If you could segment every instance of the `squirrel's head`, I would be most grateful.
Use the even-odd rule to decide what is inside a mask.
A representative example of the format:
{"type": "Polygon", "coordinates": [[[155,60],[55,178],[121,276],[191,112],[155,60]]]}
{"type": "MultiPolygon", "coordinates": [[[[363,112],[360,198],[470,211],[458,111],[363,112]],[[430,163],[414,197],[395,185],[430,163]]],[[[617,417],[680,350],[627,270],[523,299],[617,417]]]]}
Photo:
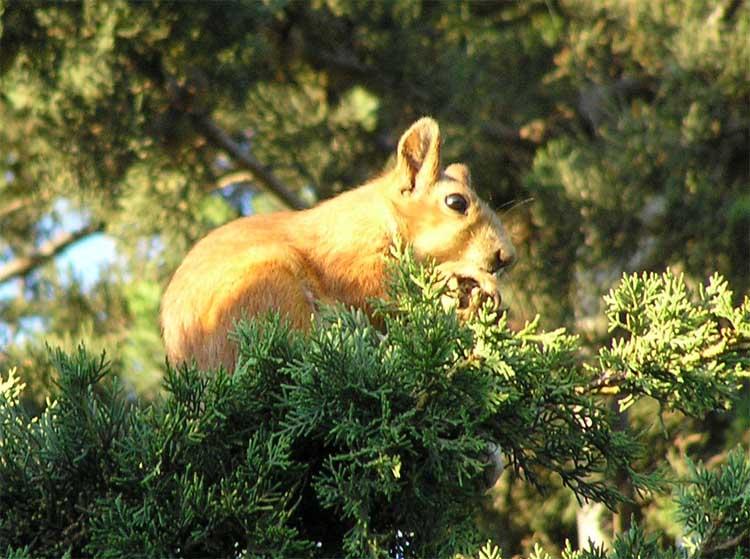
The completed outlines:
{"type": "Polygon", "coordinates": [[[417,258],[431,257],[438,263],[455,262],[494,275],[511,265],[515,258],[515,249],[499,217],[472,189],[469,169],[464,164],[452,164],[443,169],[441,165],[441,137],[437,122],[430,118],[422,118],[413,124],[402,136],[398,145],[396,167],[393,172],[394,204],[399,217],[401,233],[407,243],[411,244],[417,258]]]}

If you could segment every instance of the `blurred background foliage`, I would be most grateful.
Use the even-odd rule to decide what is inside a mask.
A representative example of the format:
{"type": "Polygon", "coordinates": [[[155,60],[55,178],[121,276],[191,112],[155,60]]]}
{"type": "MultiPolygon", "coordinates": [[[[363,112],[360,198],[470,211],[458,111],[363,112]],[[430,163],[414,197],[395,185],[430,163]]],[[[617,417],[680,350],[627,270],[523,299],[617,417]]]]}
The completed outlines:
{"type": "MultiPolygon", "coordinates": [[[[469,163],[477,190],[500,211],[518,246],[521,259],[504,287],[512,324],[519,326],[539,313],[545,327],[567,326],[592,343],[608,338],[601,297],[625,272],[672,268],[694,286],[716,271],[728,278],[738,300],[750,290],[750,5],[744,0],[572,0],[445,2],[340,0],[203,2],[28,2],[0,0],[0,371],[16,365],[28,384],[28,407],[41,410],[52,376],[45,344],[71,349],[82,339],[93,353],[104,348],[134,395],[148,399],[159,393],[164,359],[156,318],[162,289],[188,248],[210,229],[237,216],[308,205],[363,182],[387,166],[400,132],[425,113],[438,118],[445,138],[444,160],[469,163]]],[[[509,552],[528,551],[535,541],[555,552],[586,515],[567,491],[541,496],[505,475],[478,522],[509,552]]],[[[642,468],[679,468],[682,456],[723,458],[726,448],[750,441],[750,405],[746,395],[731,412],[715,412],[703,423],[665,412],[647,403],[633,406],[622,419],[650,434],[653,442],[642,468]]],[[[605,533],[626,528],[631,514],[648,528],[676,536],[668,497],[636,496],[635,504],[613,515],[594,510],[605,533]]]]}

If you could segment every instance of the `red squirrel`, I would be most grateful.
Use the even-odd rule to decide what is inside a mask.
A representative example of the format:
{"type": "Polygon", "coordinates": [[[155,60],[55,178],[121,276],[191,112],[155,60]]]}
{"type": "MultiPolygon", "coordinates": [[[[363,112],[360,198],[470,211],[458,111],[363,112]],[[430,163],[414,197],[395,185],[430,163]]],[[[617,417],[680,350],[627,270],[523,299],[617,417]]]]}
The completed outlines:
{"type": "Polygon", "coordinates": [[[499,303],[498,274],[513,262],[516,252],[499,218],[472,190],[469,169],[461,163],[441,168],[441,137],[437,121],[422,117],[405,132],[398,143],[395,167],[381,176],[308,209],[241,218],[215,229],[191,249],[173,276],[161,301],[161,325],[168,358],[173,365],[193,358],[203,370],[220,367],[233,371],[237,349],[227,336],[237,320],[277,310],[294,328],[308,329],[318,304],[335,302],[366,309],[369,298],[385,296],[390,248],[397,239],[411,247],[417,260],[433,259],[446,278],[472,282],[483,294],[499,303]]]}

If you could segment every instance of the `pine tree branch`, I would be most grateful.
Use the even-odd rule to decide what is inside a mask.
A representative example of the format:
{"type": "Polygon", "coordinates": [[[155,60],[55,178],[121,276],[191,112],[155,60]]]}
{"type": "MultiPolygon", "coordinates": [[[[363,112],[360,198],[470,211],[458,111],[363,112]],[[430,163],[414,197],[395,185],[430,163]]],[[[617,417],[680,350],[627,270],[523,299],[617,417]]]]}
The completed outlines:
{"type": "Polygon", "coordinates": [[[0,209],[0,219],[3,219],[12,214],[24,208],[25,207],[30,206],[34,201],[30,198],[19,198],[11,201],[6,205],[0,209]]]}
{"type": "Polygon", "coordinates": [[[206,114],[192,114],[192,119],[196,128],[212,145],[225,151],[245,168],[251,172],[256,180],[277,196],[286,204],[294,209],[304,209],[308,206],[269,169],[265,166],[236,142],[206,114]]]}
{"type": "Polygon", "coordinates": [[[206,189],[210,191],[223,189],[230,185],[241,184],[245,185],[252,182],[254,178],[254,175],[246,170],[242,170],[238,171],[231,171],[214,178],[214,183],[206,189]]]}
{"type": "Polygon", "coordinates": [[[582,387],[582,392],[589,394],[602,393],[611,393],[619,391],[619,387],[625,380],[627,376],[627,373],[623,371],[616,371],[606,370],[601,373],[598,378],[597,378],[584,387],[582,387]]]}
{"type": "MultiPolygon", "coordinates": [[[[165,71],[159,54],[151,53],[147,55],[133,51],[128,54],[136,69],[151,79],[169,94],[172,108],[190,116],[197,131],[214,147],[224,150],[243,167],[251,172],[256,180],[282,200],[285,204],[294,209],[304,209],[309,206],[301,199],[269,169],[232,139],[230,135],[212,120],[202,107],[199,99],[201,87],[190,83],[182,85],[165,71]]],[[[203,82],[203,76],[197,76],[195,82],[203,82]]]]}
{"type": "Polygon", "coordinates": [[[3,265],[0,269],[0,284],[14,278],[24,276],[56,256],[72,245],[85,238],[95,233],[103,231],[104,227],[104,222],[93,222],[76,231],[62,233],[45,243],[32,253],[15,259],[3,265]]]}
{"type": "Polygon", "coordinates": [[[703,543],[698,550],[696,557],[709,557],[720,551],[736,548],[750,533],[750,528],[745,529],[735,536],[725,541],[714,543],[712,541],[716,532],[722,526],[723,517],[719,516],[711,525],[707,534],[704,538],[703,543]]]}

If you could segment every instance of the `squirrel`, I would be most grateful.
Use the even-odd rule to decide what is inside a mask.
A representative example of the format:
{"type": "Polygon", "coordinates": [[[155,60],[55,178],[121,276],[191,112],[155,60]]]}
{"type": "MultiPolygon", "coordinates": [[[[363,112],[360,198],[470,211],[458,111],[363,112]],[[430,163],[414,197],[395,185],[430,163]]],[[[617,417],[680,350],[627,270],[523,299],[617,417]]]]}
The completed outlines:
{"type": "Polygon", "coordinates": [[[411,246],[417,260],[432,259],[446,278],[469,286],[499,304],[498,275],[515,261],[515,250],[500,219],[472,190],[469,169],[461,163],[441,168],[441,137],[438,122],[426,116],[413,124],[398,141],[395,167],[361,186],[338,195],[309,209],[238,218],[212,231],[191,249],[170,280],[161,302],[161,327],[168,360],[174,364],[193,359],[204,371],[222,366],[230,372],[234,369],[237,347],[226,337],[238,319],[277,310],[294,329],[308,329],[318,304],[338,302],[367,310],[369,298],[386,296],[388,267],[387,260],[392,244],[398,239],[411,246]]]}

